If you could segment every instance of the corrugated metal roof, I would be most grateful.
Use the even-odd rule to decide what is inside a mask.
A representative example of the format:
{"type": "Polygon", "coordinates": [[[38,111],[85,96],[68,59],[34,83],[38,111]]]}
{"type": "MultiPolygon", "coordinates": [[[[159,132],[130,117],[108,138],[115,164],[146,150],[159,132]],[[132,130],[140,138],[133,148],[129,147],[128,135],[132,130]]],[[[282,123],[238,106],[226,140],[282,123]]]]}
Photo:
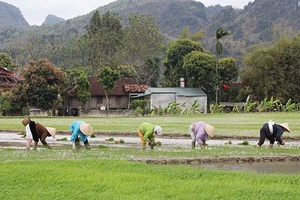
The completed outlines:
{"type": "Polygon", "coordinates": [[[145,95],[150,94],[163,94],[174,93],[178,96],[191,96],[189,97],[196,96],[208,96],[199,88],[185,88],[187,87],[181,88],[180,87],[174,88],[156,88],[150,87],[145,91],[145,95]]]}

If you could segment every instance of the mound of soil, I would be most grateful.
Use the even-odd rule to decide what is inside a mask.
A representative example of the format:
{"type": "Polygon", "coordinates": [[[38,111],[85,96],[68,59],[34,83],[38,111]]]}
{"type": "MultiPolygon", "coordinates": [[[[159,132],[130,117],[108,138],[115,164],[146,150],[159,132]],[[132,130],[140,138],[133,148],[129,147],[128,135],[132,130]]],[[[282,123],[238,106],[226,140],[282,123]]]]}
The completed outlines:
{"type": "Polygon", "coordinates": [[[298,155],[291,155],[287,156],[262,156],[258,157],[248,156],[236,156],[216,157],[212,156],[212,157],[190,158],[163,158],[143,159],[137,158],[130,161],[143,162],[150,164],[163,164],[161,165],[170,164],[183,164],[194,165],[205,164],[210,163],[208,164],[219,163],[233,164],[244,163],[265,162],[295,162],[300,161],[300,156],[298,155]]]}

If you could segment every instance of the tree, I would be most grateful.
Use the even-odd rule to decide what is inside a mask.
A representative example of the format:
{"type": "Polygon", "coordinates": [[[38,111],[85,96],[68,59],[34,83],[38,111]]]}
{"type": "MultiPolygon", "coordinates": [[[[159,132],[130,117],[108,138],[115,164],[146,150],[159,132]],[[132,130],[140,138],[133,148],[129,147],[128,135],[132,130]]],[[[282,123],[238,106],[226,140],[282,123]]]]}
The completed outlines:
{"type": "Polygon", "coordinates": [[[219,89],[220,87],[219,94],[219,100],[222,101],[243,101],[241,100],[237,100],[239,95],[239,91],[241,92],[245,89],[239,88],[230,88],[230,83],[235,82],[237,81],[238,75],[238,67],[236,61],[231,57],[227,58],[223,58],[219,59],[219,65],[218,63],[219,69],[219,73],[220,77],[219,78],[220,82],[219,89]]]}
{"type": "Polygon", "coordinates": [[[185,70],[186,76],[186,81],[188,86],[191,87],[199,87],[207,94],[209,98],[213,98],[213,89],[216,84],[217,78],[215,72],[215,57],[211,54],[198,51],[194,51],[184,56],[183,63],[183,69],[185,70]]]}
{"type": "Polygon", "coordinates": [[[186,55],[194,51],[204,52],[202,51],[204,51],[201,45],[197,42],[195,42],[189,39],[179,39],[170,45],[170,47],[167,51],[166,61],[164,63],[165,69],[164,74],[165,78],[165,82],[164,85],[168,87],[171,87],[178,86],[179,80],[181,78],[185,78],[185,71],[183,68],[183,63],[184,65],[183,59],[186,55]]]}
{"type": "Polygon", "coordinates": [[[300,51],[300,35],[296,35],[291,41],[282,36],[273,46],[266,48],[258,48],[245,57],[244,62],[244,66],[241,72],[241,77],[244,84],[251,87],[258,101],[261,101],[266,98],[274,97],[284,103],[291,99],[295,102],[300,102],[300,89],[299,85],[300,69],[299,55],[300,51]]]}
{"type": "Polygon", "coordinates": [[[99,11],[96,11],[92,17],[90,23],[87,27],[87,33],[84,37],[86,38],[89,49],[89,60],[92,67],[91,72],[90,72],[92,76],[96,73],[96,69],[105,66],[114,66],[116,63],[116,54],[122,44],[123,33],[122,28],[121,20],[114,15],[109,12],[107,12],[101,17],[99,11]]]}
{"type": "Polygon", "coordinates": [[[138,83],[141,84],[151,85],[153,87],[157,86],[159,78],[160,70],[159,65],[160,61],[159,58],[156,57],[151,60],[150,59],[146,61],[146,63],[142,66],[135,66],[135,70],[134,76],[137,80],[138,83]]]}
{"type": "Polygon", "coordinates": [[[235,62],[234,58],[231,57],[229,58],[225,58],[219,59],[219,65],[218,63],[219,69],[220,79],[221,83],[229,84],[236,81],[238,77],[238,67],[236,61],[235,62]]]}
{"type": "Polygon", "coordinates": [[[24,41],[22,49],[23,48],[27,53],[27,57],[24,59],[31,60],[38,60],[42,55],[44,46],[43,45],[43,36],[40,34],[30,33],[25,39],[25,43],[24,41]]]}
{"type": "Polygon", "coordinates": [[[184,27],[181,33],[181,35],[180,39],[189,39],[196,42],[199,42],[203,40],[205,33],[206,32],[202,30],[195,33],[190,36],[189,35],[190,28],[188,27],[184,27]]]}
{"type": "Polygon", "coordinates": [[[1,66],[11,71],[15,70],[18,66],[14,63],[11,57],[6,53],[0,53],[0,66],[1,66]]]}
{"type": "MultiPolygon", "coordinates": [[[[217,40],[215,48],[216,59],[217,57],[216,62],[216,73],[217,77],[219,76],[218,69],[218,60],[219,54],[220,56],[223,52],[223,47],[220,41],[220,39],[228,35],[230,35],[230,33],[226,31],[221,27],[216,30],[216,42],[217,40]]],[[[220,102],[219,101],[218,95],[219,91],[219,81],[217,81],[216,92],[216,103],[220,102]]]]}
{"type": "Polygon", "coordinates": [[[77,92],[77,97],[79,101],[80,102],[84,105],[90,100],[91,96],[89,90],[91,86],[89,81],[88,80],[83,68],[82,67],[75,69],[71,69],[67,70],[66,74],[67,74],[66,78],[65,95],[67,96],[72,92],[76,90],[77,92]]]}
{"type": "Polygon", "coordinates": [[[27,103],[31,106],[34,106],[42,109],[43,110],[47,110],[51,109],[56,102],[59,94],[61,93],[63,85],[65,81],[65,75],[60,69],[55,67],[49,60],[45,59],[41,59],[38,61],[29,61],[26,67],[22,72],[23,76],[24,76],[25,80],[22,84],[22,88],[25,93],[24,95],[27,103]]]}
{"type": "Polygon", "coordinates": [[[113,89],[116,85],[116,81],[120,79],[120,73],[116,70],[114,70],[109,67],[106,66],[99,69],[98,78],[99,76],[99,81],[102,85],[102,87],[105,93],[106,99],[106,105],[108,111],[109,109],[109,94],[111,93],[113,89]]]}
{"type": "Polygon", "coordinates": [[[122,56],[124,61],[126,65],[131,66],[133,72],[137,80],[141,84],[149,84],[154,82],[158,80],[153,75],[153,70],[156,74],[157,68],[159,71],[158,64],[160,63],[160,59],[162,55],[163,46],[162,41],[163,38],[159,31],[159,28],[153,16],[146,15],[130,14],[128,21],[128,26],[124,30],[124,43],[125,43],[122,56]]]}

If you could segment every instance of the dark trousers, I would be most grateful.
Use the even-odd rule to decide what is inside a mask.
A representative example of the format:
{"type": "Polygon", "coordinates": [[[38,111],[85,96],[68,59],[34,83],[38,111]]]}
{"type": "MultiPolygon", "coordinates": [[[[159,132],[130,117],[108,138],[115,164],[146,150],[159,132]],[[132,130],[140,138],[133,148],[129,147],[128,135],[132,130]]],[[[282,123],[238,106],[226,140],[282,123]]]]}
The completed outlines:
{"type": "Polygon", "coordinates": [[[260,147],[264,142],[266,137],[270,142],[270,144],[274,144],[275,140],[273,136],[267,132],[265,128],[261,128],[260,131],[260,138],[258,144],[260,147]]]}
{"type": "MultiPolygon", "coordinates": [[[[80,141],[79,137],[78,136],[75,140],[75,143],[79,143],[80,141]]],[[[87,138],[84,142],[85,145],[89,144],[88,140],[87,138]]]]}

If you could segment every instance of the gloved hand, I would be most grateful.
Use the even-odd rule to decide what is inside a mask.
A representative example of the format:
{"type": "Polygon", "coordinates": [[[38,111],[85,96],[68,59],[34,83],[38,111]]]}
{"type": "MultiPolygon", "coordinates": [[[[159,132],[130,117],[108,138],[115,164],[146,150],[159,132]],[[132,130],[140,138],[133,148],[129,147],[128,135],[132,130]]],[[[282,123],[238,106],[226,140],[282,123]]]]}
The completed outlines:
{"type": "Polygon", "coordinates": [[[156,146],[156,143],[154,142],[150,142],[151,149],[154,149],[154,146],[156,146]]]}

